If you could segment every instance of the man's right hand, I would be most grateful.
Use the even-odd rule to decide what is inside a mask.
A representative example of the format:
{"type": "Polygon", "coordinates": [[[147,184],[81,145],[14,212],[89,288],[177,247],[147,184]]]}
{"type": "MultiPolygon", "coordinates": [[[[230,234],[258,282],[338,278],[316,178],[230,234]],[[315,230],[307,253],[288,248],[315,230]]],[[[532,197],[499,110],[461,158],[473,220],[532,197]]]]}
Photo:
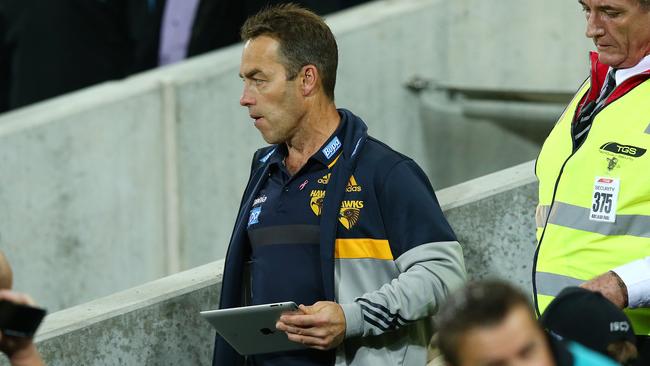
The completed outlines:
{"type": "Polygon", "coordinates": [[[287,333],[288,339],[295,342],[300,343],[312,348],[320,350],[327,350],[337,347],[344,339],[346,327],[346,322],[345,315],[340,305],[334,302],[324,301],[320,301],[311,306],[300,305],[299,309],[301,313],[283,314],[280,319],[276,324],[276,328],[287,333]]]}
{"type": "Polygon", "coordinates": [[[609,271],[590,280],[580,285],[581,287],[591,291],[600,292],[605,297],[621,309],[628,307],[628,295],[626,286],[620,277],[614,271],[609,271]]]}
{"type": "MultiPolygon", "coordinates": [[[[0,351],[6,354],[9,358],[12,366],[43,366],[44,364],[31,338],[14,337],[4,336],[0,331],[0,351]]],[[[34,301],[27,295],[6,290],[0,290],[0,300],[4,300],[19,304],[35,306],[34,301]]]]}

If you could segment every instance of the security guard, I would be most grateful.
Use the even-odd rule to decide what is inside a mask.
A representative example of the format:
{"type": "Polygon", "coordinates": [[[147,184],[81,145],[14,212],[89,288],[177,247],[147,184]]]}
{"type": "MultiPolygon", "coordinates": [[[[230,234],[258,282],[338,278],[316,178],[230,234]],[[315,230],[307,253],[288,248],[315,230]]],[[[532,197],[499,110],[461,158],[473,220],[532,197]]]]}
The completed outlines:
{"type": "Polygon", "coordinates": [[[586,36],[593,39],[598,52],[591,53],[591,76],[579,90],[544,143],[536,165],[536,174],[539,180],[539,203],[536,214],[538,244],[534,260],[533,277],[536,307],[539,314],[564,287],[578,285],[601,293],[627,313],[639,338],[640,352],[647,355],[650,329],[650,204],[650,123],[650,0],[580,0],[587,20],[586,36]]]}

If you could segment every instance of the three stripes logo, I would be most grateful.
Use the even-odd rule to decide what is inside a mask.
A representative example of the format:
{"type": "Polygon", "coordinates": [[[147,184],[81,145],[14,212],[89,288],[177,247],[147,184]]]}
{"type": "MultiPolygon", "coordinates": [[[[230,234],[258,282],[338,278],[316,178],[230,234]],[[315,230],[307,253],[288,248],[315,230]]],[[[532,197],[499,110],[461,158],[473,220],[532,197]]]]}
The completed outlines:
{"type": "Polygon", "coordinates": [[[383,305],[374,303],[364,298],[359,298],[355,301],[361,306],[363,315],[365,321],[383,331],[389,331],[397,329],[407,325],[412,322],[402,317],[397,313],[393,313],[383,305]]]}

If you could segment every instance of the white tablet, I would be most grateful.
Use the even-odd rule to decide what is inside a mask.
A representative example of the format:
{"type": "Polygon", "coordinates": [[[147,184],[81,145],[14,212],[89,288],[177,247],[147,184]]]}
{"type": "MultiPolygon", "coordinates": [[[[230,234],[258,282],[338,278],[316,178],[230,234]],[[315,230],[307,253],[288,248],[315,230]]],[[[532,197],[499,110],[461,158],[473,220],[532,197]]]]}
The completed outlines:
{"type": "Polygon", "coordinates": [[[276,329],[275,324],[283,313],[298,310],[297,305],[293,302],[277,303],[199,312],[201,316],[206,319],[227,342],[241,355],[248,355],[302,349],[306,348],[304,345],[288,340],[286,333],[276,329]]]}

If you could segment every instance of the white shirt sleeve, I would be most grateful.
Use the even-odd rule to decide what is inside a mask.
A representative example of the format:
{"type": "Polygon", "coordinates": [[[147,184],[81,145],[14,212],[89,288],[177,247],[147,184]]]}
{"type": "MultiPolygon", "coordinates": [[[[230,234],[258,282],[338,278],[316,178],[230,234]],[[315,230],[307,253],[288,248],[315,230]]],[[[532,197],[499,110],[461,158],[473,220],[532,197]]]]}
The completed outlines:
{"type": "Polygon", "coordinates": [[[646,257],[646,258],[634,261],[611,270],[618,275],[626,285],[628,293],[628,307],[631,308],[650,307],[650,257],[646,257]]]}

